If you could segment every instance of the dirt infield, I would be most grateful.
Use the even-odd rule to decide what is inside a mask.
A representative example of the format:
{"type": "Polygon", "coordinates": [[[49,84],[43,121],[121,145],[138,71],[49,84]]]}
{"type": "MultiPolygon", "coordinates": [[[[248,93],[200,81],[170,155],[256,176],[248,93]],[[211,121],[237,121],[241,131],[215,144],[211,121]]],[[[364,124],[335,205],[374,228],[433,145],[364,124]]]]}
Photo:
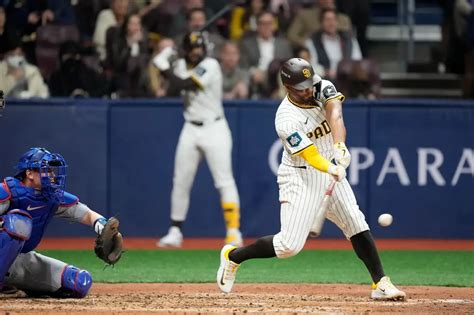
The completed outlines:
{"type": "MultiPolygon", "coordinates": [[[[330,284],[323,285],[319,284],[236,284],[232,294],[224,294],[219,291],[216,284],[100,284],[93,284],[91,292],[85,299],[75,299],[63,300],[48,298],[29,298],[20,292],[14,295],[0,295],[0,315],[35,314],[49,314],[53,315],[126,314],[243,314],[247,313],[270,314],[302,314],[306,313],[329,314],[379,314],[383,313],[426,314],[474,314],[474,288],[431,287],[411,286],[400,287],[407,292],[408,300],[404,302],[376,302],[369,299],[370,287],[366,285],[330,284]]],[[[377,240],[377,246],[383,250],[411,249],[416,250],[474,250],[474,241],[420,240],[377,240]]],[[[45,239],[40,245],[40,249],[90,249],[94,239],[45,239]]],[[[311,240],[306,244],[305,249],[351,249],[350,243],[345,240],[311,240]]],[[[185,239],[184,249],[219,249],[222,245],[222,239],[185,239]]],[[[127,249],[155,249],[155,239],[126,238],[125,245],[127,249]]],[[[246,243],[253,241],[246,238],[246,243]]]]}
{"type": "Polygon", "coordinates": [[[95,284],[89,295],[84,299],[59,300],[50,298],[38,299],[27,298],[21,292],[14,295],[0,295],[0,314],[55,314],[77,315],[100,314],[226,314],[265,313],[294,314],[307,313],[330,314],[377,314],[384,313],[427,314],[474,314],[474,288],[427,287],[415,286],[402,287],[410,297],[404,302],[376,302],[368,299],[369,287],[358,285],[310,285],[262,284],[236,284],[234,292],[230,294],[219,293],[216,284],[95,284]]]}

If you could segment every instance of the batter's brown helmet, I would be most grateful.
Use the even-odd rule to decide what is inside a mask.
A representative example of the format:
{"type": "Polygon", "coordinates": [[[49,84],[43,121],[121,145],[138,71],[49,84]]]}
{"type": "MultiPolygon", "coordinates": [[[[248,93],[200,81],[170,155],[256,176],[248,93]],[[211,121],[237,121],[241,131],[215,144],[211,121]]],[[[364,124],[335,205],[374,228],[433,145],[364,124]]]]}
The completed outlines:
{"type": "Polygon", "coordinates": [[[319,75],[315,74],[313,68],[309,62],[303,59],[299,58],[292,58],[283,63],[280,70],[280,76],[283,84],[290,86],[298,90],[303,90],[309,88],[318,83],[321,79],[319,75]]]}
{"type": "Polygon", "coordinates": [[[206,50],[206,40],[202,33],[201,32],[193,31],[195,32],[190,32],[184,35],[182,46],[185,53],[186,53],[193,49],[194,48],[199,47],[203,47],[204,51],[206,50]]]}

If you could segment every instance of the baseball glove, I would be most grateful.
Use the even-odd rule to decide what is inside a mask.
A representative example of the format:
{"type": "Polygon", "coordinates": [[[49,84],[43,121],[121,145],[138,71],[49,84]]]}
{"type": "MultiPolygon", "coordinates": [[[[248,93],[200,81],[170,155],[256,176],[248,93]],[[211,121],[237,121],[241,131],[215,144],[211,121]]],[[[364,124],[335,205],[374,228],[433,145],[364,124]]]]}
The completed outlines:
{"type": "Polygon", "coordinates": [[[118,230],[119,225],[119,221],[116,217],[111,217],[104,226],[104,227],[100,235],[98,235],[95,242],[95,246],[94,250],[96,255],[107,264],[112,265],[116,264],[121,257],[122,254],[123,240],[121,233],[118,230]]]}

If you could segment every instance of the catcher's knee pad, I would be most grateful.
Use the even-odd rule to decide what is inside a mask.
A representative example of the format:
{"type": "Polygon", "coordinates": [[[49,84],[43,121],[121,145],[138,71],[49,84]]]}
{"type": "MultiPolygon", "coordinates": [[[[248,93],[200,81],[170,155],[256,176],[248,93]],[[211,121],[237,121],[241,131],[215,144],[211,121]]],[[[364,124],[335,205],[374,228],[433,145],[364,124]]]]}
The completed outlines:
{"type": "Polygon", "coordinates": [[[0,287],[2,286],[5,275],[21,251],[26,240],[30,239],[32,227],[32,220],[30,215],[24,211],[15,209],[0,217],[0,287]]]}
{"type": "Polygon", "coordinates": [[[82,298],[86,296],[89,291],[92,284],[92,278],[89,272],[85,270],[80,269],[70,265],[69,265],[64,268],[61,281],[62,287],[56,293],[57,297],[70,298],[82,298]]]}

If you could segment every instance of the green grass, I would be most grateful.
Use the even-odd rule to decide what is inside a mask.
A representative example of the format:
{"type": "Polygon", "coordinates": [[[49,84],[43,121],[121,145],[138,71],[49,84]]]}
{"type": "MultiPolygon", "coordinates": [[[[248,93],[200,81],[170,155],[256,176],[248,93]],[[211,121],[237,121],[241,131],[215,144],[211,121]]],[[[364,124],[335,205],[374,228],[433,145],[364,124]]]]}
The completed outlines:
{"type": "MultiPolygon", "coordinates": [[[[46,250],[40,252],[87,270],[91,272],[95,282],[198,282],[214,282],[219,262],[219,251],[213,250],[127,250],[120,261],[114,268],[104,268],[104,264],[94,255],[93,251],[65,250],[46,250]]],[[[346,283],[365,284],[370,282],[369,276],[363,264],[352,251],[343,251],[309,250],[289,259],[265,259],[251,260],[242,264],[236,280],[240,283],[346,283]]],[[[474,251],[382,251],[381,256],[386,273],[391,276],[395,283],[402,285],[425,285],[474,287],[474,251]]]]}

